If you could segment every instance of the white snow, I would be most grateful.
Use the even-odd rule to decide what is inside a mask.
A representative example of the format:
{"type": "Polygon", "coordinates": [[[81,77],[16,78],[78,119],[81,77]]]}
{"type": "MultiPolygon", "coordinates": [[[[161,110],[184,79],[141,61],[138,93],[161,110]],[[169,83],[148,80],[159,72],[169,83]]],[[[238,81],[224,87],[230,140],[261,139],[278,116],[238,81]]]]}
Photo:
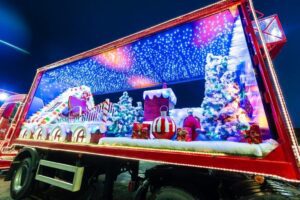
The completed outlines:
{"type": "Polygon", "coordinates": [[[146,99],[147,96],[149,99],[153,99],[155,97],[159,98],[161,97],[165,98],[169,98],[172,104],[176,106],[177,100],[176,96],[171,88],[162,88],[164,89],[160,89],[144,91],[143,95],[143,99],[146,99]]]}
{"type": "MultiPolygon", "coordinates": [[[[251,63],[250,57],[245,38],[243,28],[240,17],[236,20],[235,25],[233,31],[233,35],[230,49],[228,59],[228,68],[233,71],[235,71],[237,66],[241,63],[245,62],[246,63],[251,63]]],[[[246,68],[249,68],[247,65],[246,68]]]]}
{"type": "Polygon", "coordinates": [[[169,114],[171,118],[175,121],[177,127],[182,127],[184,119],[188,116],[188,111],[191,110],[193,111],[193,114],[194,116],[199,118],[200,120],[202,109],[203,108],[197,107],[192,107],[190,108],[185,108],[173,109],[169,111],[169,114]]]}
{"type": "Polygon", "coordinates": [[[160,139],[137,139],[125,138],[121,137],[113,138],[105,137],[107,138],[102,138],[99,142],[100,145],[117,146],[141,147],[145,148],[158,149],[163,149],[176,150],[197,152],[212,153],[221,153],[238,155],[262,157],[262,156],[266,155],[276,148],[278,144],[275,140],[271,139],[267,140],[260,144],[252,144],[235,142],[225,141],[201,141],[185,142],[168,140],[160,139]]]}

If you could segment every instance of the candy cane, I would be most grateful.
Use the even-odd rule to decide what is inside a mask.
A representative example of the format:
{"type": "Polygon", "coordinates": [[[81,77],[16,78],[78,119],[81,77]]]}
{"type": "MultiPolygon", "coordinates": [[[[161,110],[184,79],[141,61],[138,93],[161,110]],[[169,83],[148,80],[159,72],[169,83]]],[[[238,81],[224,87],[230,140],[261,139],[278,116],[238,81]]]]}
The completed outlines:
{"type": "Polygon", "coordinates": [[[107,121],[107,119],[109,108],[110,101],[111,100],[107,99],[102,103],[104,104],[103,107],[103,112],[102,121],[105,122],[107,121]]]}

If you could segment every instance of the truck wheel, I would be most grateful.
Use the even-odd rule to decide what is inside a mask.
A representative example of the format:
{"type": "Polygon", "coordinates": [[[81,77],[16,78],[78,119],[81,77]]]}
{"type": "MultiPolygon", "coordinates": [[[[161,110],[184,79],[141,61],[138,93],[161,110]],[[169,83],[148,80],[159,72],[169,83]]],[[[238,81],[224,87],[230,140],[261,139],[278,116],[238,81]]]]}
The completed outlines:
{"type": "Polygon", "coordinates": [[[177,188],[168,186],[166,187],[162,187],[157,190],[153,192],[149,199],[152,200],[195,200],[197,199],[190,194],[184,190],[180,188],[177,188]]]}
{"type": "Polygon", "coordinates": [[[24,158],[14,172],[12,178],[10,186],[10,194],[12,198],[12,199],[19,200],[23,199],[29,195],[32,190],[32,187],[34,175],[32,162],[31,158],[24,158]]]}

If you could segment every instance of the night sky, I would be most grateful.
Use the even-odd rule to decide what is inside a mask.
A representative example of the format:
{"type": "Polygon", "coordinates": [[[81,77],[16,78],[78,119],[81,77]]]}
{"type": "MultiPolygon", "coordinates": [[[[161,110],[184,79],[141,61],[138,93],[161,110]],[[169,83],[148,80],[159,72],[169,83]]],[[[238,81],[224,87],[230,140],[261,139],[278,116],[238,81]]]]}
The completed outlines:
{"type": "MultiPolygon", "coordinates": [[[[216,1],[206,0],[191,0],[187,1],[177,0],[169,0],[153,1],[147,0],[139,1],[135,0],[127,1],[115,1],[91,0],[87,1],[61,0],[51,0],[46,1],[30,0],[21,1],[15,0],[0,0],[0,84],[0,88],[13,91],[20,93],[27,93],[32,82],[36,69],[43,66],[112,41],[144,29],[202,7],[216,1]],[[4,44],[1,41],[8,42],[24,50],[17,49],[4,44]]],[[[298,88],[300,84],[300,62],[299,55],[300,16],[298,7],[291,2],[276,0],[261,1],[255,0],[255,5],[258,10],[263,12],[266,16],[277,13],[279,16],[286,34],[288,41],[275,61],[275,65],[287,104],[295,127],[300,127],[300,91],[298,88]]]]}

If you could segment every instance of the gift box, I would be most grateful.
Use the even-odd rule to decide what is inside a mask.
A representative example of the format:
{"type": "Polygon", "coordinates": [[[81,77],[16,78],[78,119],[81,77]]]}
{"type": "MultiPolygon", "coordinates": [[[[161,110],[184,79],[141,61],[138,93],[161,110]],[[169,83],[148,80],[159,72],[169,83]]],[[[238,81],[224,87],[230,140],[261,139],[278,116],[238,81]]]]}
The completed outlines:
{"type": "Polygon", "coordinates": [[[133,125],[133,129],[132,138],[135,139],[149,139],[150,137],[150,129],[151,125],[150,124],[140,123],[134,123],[133,125]]]}
{"type": "Polygon", "coordinates": [[[71,142],[72,140],[72,133],[73,135],[72,131],[66,131],[66,142],[71,142]]]}
{"type": "Polygon", "coordinates": [[[91,138],[90,143],[98,144],[99,140],[105,136],[105,134],[100,132],[98,129],[96,132],[91,134],[91,138]]]}
{"type": "Polygon", "coordinates": [[[244,133],[245,135],[244,136],[246,141],[251,144],[253,143],[256,144],[262,143],[262,135],[260,129],[260,128],[257,124],[253,124],[251,125],[249,130],[245,130],[244,133]]]}
{"type": "Polygon", "coordinates": [[[106,123],[104,122],[100,122],[98,125],[98,121],[96,124],[92,123],[91,122],[90,126],[92,130],[91,134],[91,138],[90,143],[93,143],[98,144],[100,139],[106,136],[107,128],[106,123]]]}
{"type": "Polygon", "coordinates": [[[176,140],[179,141],[192,141],[192,129],[188,127],[184,127],[182,128],[178,128],[177,131],[176,140]]]}

